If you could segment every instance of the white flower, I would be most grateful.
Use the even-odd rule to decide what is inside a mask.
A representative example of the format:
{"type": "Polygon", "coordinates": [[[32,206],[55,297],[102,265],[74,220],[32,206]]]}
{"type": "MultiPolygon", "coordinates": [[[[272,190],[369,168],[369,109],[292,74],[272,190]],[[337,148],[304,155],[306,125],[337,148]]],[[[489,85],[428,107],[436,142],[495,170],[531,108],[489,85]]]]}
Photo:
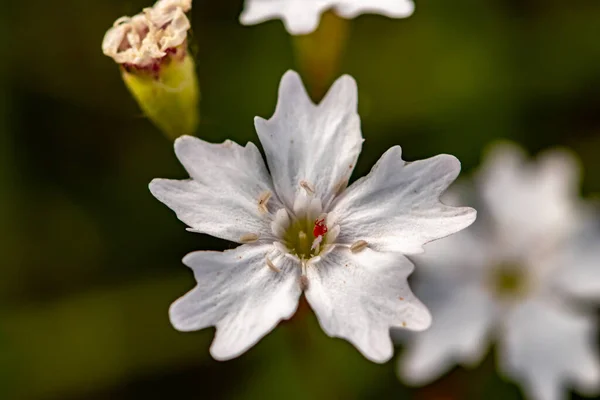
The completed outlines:
{"type": "Polygon", "coordinates": [[[190,23],[185,13],[191,9],[192,0],[158,0],[152,8],[146,8],[140,13],[132,17],[122,17],[116,20],[113,27],[106,32],[103,40],[102,47],[104,54],[114,59],[116,63],[132,65],[143,68],[154,65],[168,54],[168,51],[172,50],[184,43],[187,37],[187,32],[190,28],[190,23]]]}
{"type": "Polygon", "coordinates": [[[578,170],[574,157],[562,150],[544,153],[534,162],[526,162],[524,153],[515,146],[504,144],[495,148],[475,181],[474,192],[481,202],[478,223],[470,229],[427,246],[425,255],[415,257],[419,272],[416,291],[431,308],[434,320],[431,329],[418,336],[410,336],[406,356],[400,360],[399,371],[403,379],[414,384],[423,384],[433,380],[448,370],[456,363],[468,366],[478,363],[486,352],[490,338],[498,340],[499,365],[507,376],[521,383],[528,397],[539,400],[556,400],[566,398],[565,386],[572,385],[580,391],[589,392],[595,390],[600,382],[600,367],[596,345],[596,321],[594,315],[576,302],[600,297],[600,232],[589,223],[596,217],[578,198],[578,170]]]}
{"type": "Polygon", "coordinates": [[[450,234],[470,225],[476,216],[473,209],[448,207],[439,202],[439,196],[458,175],[461,163],[453,156],[445,155],[408,163],[402,160],[400,147],[394,147],[385,153],[369,175],[346,187],[362,146],[355,80],[348,76],[340,77],[318,107],[311,102],[298,75],[290,71],[282,77],[275,114],[269,121],[256,117],[255,126],[266,154],[269,172],[256,146],[250,143],[243,147],[230,141],[219,144],[211,144],[192,137],[180,137],[175,144],[176,154],[191,177],[188,181],[157,179],[150,184],[150,191],[193,230],[242,244],[235,249],[223,252],[193,252],[182,261],[193,270],[198,284],[193,290],[175,302],[170,309],[171,322],[178,330],[191,331],[213,326],[217,328],[210,354],[217,359],[230,359],[246,351],[284,319],[293,316],[303,291],[326,334],[350,340],[370,361],[384,362],[392,356],[393,348],[389,333],[390,326],[421,330],[430,326],[430,314],[409,289],[406,279],[414,268],[403,254],[420,253],[424,243],[450,234]]]}
{"type": "Polygon", "coordinates": [[[254,25],[272,19],[278,18],[282,19],[288,32],[293,35],[299,35],[311,33],[317,28],[321,13],[328,9],[332,8],[342,17],[350,19],[364,13],[376,13],[395,18],[404,18],[410,16],[414,11],[414,4],[412,0],[246,0],[244,10],[240,17],[240,22],[245,25],[254,25]]]}

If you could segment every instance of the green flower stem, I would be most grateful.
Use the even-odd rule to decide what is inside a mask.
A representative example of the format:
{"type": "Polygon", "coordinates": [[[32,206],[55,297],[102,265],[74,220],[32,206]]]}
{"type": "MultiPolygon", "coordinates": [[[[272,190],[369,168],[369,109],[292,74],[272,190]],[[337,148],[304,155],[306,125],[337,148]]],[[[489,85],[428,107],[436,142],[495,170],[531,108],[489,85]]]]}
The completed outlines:
{"type": "Polygon", "coordinates": [[[305,78],[309,88],[310,94],[314,101],[320,101],[339,73],[340,66],[349,31],[349,21],[338,16],[332,12],[325,12],[322,17],[320,24],[316,31],[310,34],[293,37],[295,54],[298,66],[305,78]]]}

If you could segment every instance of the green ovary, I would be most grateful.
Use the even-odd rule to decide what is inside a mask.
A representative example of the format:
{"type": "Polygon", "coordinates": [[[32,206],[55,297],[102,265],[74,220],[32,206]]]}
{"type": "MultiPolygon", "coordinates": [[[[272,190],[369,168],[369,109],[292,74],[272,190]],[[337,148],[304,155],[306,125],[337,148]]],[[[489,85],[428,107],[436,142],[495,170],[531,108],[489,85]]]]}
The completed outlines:
{"type": "Polygon", "coordinates": [[[513,298],[522,296],[527,291],[527,280],[524,268],[518,265],[507,263],[503,263],[494,267],[491,279],[491,283],[493,291],[498,297],[507,298],[513,298]]]}
{"type": "Polygon", "coordinates": [[[313,234],[313,230],[315,226],[314,220],[302,219],[293,222],[284,234],[284,243],[291,253],[302,259],[307,260],[319,254],[320,250],[325,241],[326,233],[323,238],[323,239],[318,247],[314,249],[311,248],[316,238],[313,234]]]}

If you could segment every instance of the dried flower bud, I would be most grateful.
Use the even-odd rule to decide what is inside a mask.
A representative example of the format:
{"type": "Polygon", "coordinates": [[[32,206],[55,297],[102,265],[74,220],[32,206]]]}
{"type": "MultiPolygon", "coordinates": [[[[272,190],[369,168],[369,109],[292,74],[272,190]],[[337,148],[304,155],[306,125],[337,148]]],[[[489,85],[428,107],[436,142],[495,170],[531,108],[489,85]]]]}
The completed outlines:
{"type": "Polygon", "coordinates": [[[103,53],[122,66],[123,79],[142,109],[153,122],[170,137],[175,138],[181,135],[193,133],[198,123],[198,110],[199,90],[193,61],[187,50],[187,33],[191,26],[185,13],[191,9],[191,0],[159,0],[153,7],[145,9],[140,13],[132,17],[121,17],[115,22],[113,27],[106,32],[102,45],[103,53]]]}

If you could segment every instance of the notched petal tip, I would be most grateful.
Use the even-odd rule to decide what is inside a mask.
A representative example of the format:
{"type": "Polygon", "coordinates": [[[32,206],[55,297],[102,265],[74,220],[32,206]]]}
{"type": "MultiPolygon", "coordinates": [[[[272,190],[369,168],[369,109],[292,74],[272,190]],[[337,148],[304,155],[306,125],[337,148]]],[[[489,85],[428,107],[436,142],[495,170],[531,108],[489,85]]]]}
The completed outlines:
{"type": "Polygon", "coordinates": [[[215,336],[209,350],[211,357],[217,361],[228,361],[236,358],[240,356],[251,348],[254,344],[241,349],[237,349],[233,350],[219,344],[218,337],[216,334],[215,336]]]}
{"type": "Polygon", "coordinates": [[[165,179],[161,178],[154,178],[149,182],[148,187],[149,191],[156,197],[157,190],[158,192],[159,190],[159,186],[160,188],[161,182],[165,179]]]}
{"type": "Polygon", "coordinates": [[[268,120],[264,118],[259,116],[255,116],[254,119],[254,126],[256,131],[258,132],[258,131],[266,129],[269,122],[268,120]]]}
{"type": "Polygon", "coordinates": [[[301,77],[299,73],[293,70],[287,70],[281,78],[278,90],[278,100],[275,114],[277,114],[277,110],[282,106],[286,106],[285,102],[300,101],[306,101],[314,105],[304,85],[301,77]]]}
{"type": "Polygon", "coordinates": [[[186,308],[186,294],[173,302],[170,306],[168,312],[170,322],[174,329],[181,332],[190,332],[202,329],[195,326],[189,323],[188,319],[183,316],[187,313],[182,310],[186,308]]]}
{"type": "Polygon", "coordinates": [[[190,145],[196,145],[196,144],[204,142],[204,141],[196,137],[188,135],[183,135],[174,140],[174,149],[178,159],[181,152],[186,150],[190,145]]]}
{"type": "Polygon", "coordinates": [[[303,87],[303,83],[300,74],[294,70],[290,69],[283,74],[283,75],[280,81],[280,89],[283,88],[287,88],[288,86],[295,85],[295,86],[299,85],[303,87]]]}
{"type": "Polygon", "coordinates": [[[450,177],[453,181],[457,178],[460,173],[462,166],[460,160],[456,157],[452,155],[448,154],[441,154],[430,158],[436,160],[439,164],[439,168],[447,169],[450,173],[450,177]]]}
{"type": "Polygon", "coordinates": [[[376,354],[363,352],[360,348],[356,347],[362,355],[370,361],[379,364],[383,364],[391,360],[394,354],[393,344],[392,343],[391,338],[388,338],[390,344],[386,343],[387,350],[383,352],[376,354]]]}
{"type": "Polygon", "coordinates": [[[427,330],[431,327],[433,320],[432,314],[429,310],[424,304],[419,301],[419,311],[421,319],[419,320],[415,320],[411,322],[401,326],[404,329],[417,332],[421,332],[427,330]]]}
{"type": "Polygon", "coordinates": [[[346,112],[350,111],[357,114],[358,108],[358,89],[356,81],[352,76],[345,74],[338,78],[333,84],[319,105],[319,107],[334,110],[342,108],[346,112]]]}

